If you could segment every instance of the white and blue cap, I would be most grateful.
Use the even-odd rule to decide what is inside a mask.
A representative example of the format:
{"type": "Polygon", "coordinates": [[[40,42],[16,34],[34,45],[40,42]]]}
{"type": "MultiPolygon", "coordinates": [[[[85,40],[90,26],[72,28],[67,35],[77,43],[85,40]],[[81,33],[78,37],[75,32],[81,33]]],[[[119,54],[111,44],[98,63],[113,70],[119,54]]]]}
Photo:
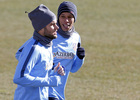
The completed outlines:
{"type": "Polygon", "coordinates": [[[49,10],[50,9],[46,7],[46,6],[42,4],[40,5],[35,9],[28,14],[29,19],[30,19],[35,30],[36,31],[38,32],[39,31],[50,23],[54,20],[56,20],[56,16],[53,12],[49,10]]]}

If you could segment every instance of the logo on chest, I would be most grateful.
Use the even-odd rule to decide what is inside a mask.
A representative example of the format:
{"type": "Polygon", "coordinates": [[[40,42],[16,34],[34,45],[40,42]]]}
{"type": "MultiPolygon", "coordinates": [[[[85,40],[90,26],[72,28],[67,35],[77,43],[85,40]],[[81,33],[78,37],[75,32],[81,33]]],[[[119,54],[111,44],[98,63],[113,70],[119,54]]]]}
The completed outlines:
{"type": "Polygon", "coordinates": [[[48,62],[46,65],[46,68],[44,69],[49,70],[52,68],[53,64],[52,62],[48,62]]]}
{"type": "Polygon", "coordinates": [[[56,52],[52,54],[54,55],[53,56],[60,59],[73,59],[75,55],[71,52],[56,52]]]}

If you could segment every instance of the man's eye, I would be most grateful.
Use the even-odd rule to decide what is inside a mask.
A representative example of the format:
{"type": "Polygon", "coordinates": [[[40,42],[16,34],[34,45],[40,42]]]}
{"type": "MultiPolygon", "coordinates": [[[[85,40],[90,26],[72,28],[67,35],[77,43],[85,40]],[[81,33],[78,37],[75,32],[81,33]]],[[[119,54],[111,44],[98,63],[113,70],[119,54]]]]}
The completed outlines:
{"type": "Polygon", "coordinates": [[[68,18],[73,18],[73,16],[69,16],[68,18]]]}
{"type": "Polygon", "coordinates": [[[63,18],[65,18],[65,16],[60,16],[63,18]]]}
{"type": "Polygon", "coordinates": [[[51,26],[54,26],[56,24],[52,23],[51,26]]]}
{"type": "Polygon", "coordinates": [[[68,17],[70,19],[73,17],[68,17]]]}

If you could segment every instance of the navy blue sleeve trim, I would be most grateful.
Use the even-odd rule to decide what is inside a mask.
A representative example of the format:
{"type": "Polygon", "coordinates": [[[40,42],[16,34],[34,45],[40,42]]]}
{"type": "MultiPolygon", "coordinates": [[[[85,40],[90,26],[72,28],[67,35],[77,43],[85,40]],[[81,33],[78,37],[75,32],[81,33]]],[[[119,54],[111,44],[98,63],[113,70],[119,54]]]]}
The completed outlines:
{"type": "Polygon", "coordinates": [[[39,41],[35,41],[35,44],[34,42],[33,46],[30,51],[26,59],[22,68],[20,77],[24,77],[24,72],[28,62],[35,48],[34,44],[35,46],[38,42],[39,41]]]}

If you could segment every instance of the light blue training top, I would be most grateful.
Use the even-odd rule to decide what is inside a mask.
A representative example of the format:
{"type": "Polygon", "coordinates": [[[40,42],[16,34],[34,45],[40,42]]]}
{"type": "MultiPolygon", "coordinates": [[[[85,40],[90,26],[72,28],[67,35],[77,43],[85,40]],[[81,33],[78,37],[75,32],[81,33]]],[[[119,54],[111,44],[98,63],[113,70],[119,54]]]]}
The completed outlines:
{"type": "Polygon", "coordinates": [[[14,96],[14,100],[48,100],[48,87],[53,87],[57,86],[61,84],[60,77],[57,73],[55,73],[51,72],[55,75],[51,76],[50,77],[50,73],[52,70],[53,62],[52,47],[46,47],[42,45],[38,42],[32,37],[20,47],[16,54],[16,57],[18,61],[19,61],[17,66],[16,69],[13,81],[16,85],[17,83],[17,88],[16,88],[14,96]]]}
{"type": "Polygon", "coordinates": [[[78,43],[81,43],[81,40],[79,34],[76,32],[74,32],[70,38],[66,38],[62,37],[58,32],[57,36],[58,36],[57,38],[53,40],[53,49],[52,47],[53,51],[54,61],[54,65],[55,67],[57,63],[60,62],[61,66],[63,66],[65,70],[65,76],[61,76],[62,84],[57,87],[49,87],[49,97],[52,97],[59,98],[59,100],[65,100],[65,88],[68,77],[70,72],[72,72],[73,73],[78,71],[81,67],[84,62],[84,59],[79,59],[77,55],[76,56],[77,48],[78,43]]]}

